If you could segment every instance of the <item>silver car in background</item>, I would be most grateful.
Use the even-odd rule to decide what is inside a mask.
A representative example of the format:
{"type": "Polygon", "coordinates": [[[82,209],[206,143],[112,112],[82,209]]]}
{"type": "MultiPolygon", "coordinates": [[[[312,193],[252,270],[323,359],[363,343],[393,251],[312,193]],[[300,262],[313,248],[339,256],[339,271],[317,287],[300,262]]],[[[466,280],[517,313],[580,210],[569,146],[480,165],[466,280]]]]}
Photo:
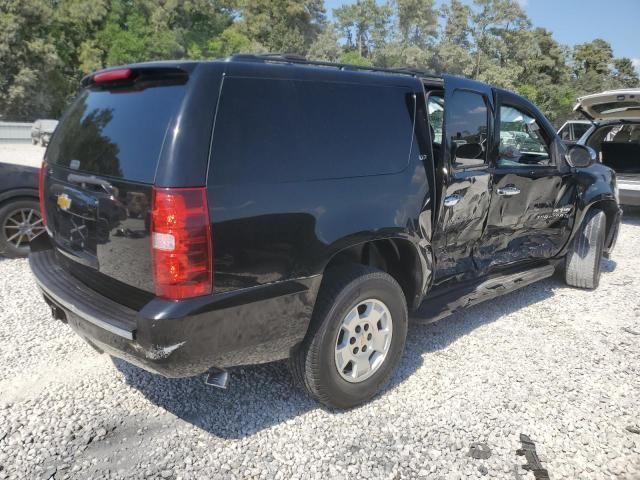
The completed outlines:
{"type": "Polygon", "coordinates": [[[58,124],[58,120],[48,119],[37,119],[34,123],[31,129],[31,139],[33,144],[35,145],[39,144],[43,146],[47,146],[52,135],[56,128],[58,124]]]}

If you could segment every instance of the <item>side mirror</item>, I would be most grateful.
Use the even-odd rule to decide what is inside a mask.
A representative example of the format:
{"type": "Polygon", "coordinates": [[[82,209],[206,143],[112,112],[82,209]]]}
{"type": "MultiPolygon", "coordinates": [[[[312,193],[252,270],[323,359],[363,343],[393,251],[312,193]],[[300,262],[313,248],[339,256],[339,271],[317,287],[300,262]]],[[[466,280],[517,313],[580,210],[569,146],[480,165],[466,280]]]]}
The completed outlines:
{"type": "Polygon", "coordinates": [[[566,155],[566,161],[571,167],[578,168],[584,168],[593,165],[597,160],[597,155],[594,149],[587,146],[579,144],[573,144],[568,147],[568,151],[566,155]]]}

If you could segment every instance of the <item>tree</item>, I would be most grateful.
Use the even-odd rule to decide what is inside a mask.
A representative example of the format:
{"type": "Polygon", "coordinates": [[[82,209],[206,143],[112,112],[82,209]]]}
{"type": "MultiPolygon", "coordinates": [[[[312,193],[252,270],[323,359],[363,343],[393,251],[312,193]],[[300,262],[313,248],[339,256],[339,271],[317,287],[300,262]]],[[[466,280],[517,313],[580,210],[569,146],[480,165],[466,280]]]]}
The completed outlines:
{"type": "Polygon", "coordinates": [[[527,97],[544,111],[551,120],[565,119],[570,112],[576,98],[576,93],[570,82],[570,70],[567,64],[568,52],[557,42],[553,38],[551,33],[543,28],[538,28],[533,31],[533,47],[531,53],[528,57],[521,60],[523,69],[516,83],[517,91],[527,97]]]}
{"type": "Polygon", "coordinates": [[[377,62],[387,66],[400,65],[405,66],[423,68],[429,64],[434,54],[434,47],[437,36],[437,14],[434,8],[434,0],[395,0],[390,4],[391,12],[391,18],[394,19],[391,29],[392,33],[388,44],[376,52],[377,62]]]}
{"type": "Polygon", "coordinates": [[[508,88],[514,88],[518,75],[523,71],[519,61],[527,56],[527,50],[531,44],[530,31],[530,21],[518,3],[514,0],[474,0],[475,11],[472,15],[473,24],[472,35],[475,44],[473,78],[508,88]]]}
{"type": "Polygon", "coordinates": [[[356,3],[344,5],[333,10],[337,28],[346,44],[345,51],[356,51],[361,58],[372,58],[376,50],[384,48],[387,42],[388,30],[391,19],[391,7],[387,4],[380,5],[374,0],[357,0],[356,3]]]}
{"type": "Polygon", "coordinates": [[[238,0],[235,7],[240,16],[239,25],[239,31],[249,39],[260,44],[267,50],[271,52],[306,54],[311,44],[315,41],[325,20],[324,0],[238,0]]]}
{"type": "Polygon", "coordinates": [[[223,58],[238,53],[243,53],[260,51],[263,47],[253,42],[240,32],[238,30],[235,25],[226,29],[217,37],[211,40],[210,41],[207,46],[208,54],[213,58],[223,58]]]}
{"type": "Polygon", "coordinates": [[[472,65],[471,46],[471,28],[470,24],[471,16],[471,11],[470,7],[464,4],[459,0],[451,0],[451,2],[442,6],[441,11],[441,15],[444,20],[444,27],[441,33],[441,40],[436,49],[436,55],[433,64],[436,70],[459,75],[471,75],[473,71],[472,65]]]}
{"type": "Polygon", "coordinates": [[[51,26],[52,11],[48,1],[40,0],[7,0],[2,3],[0,11],[0,36],[0,114],[3,119],[27,120],[59,108],[64,99],[55,89],[65,81],[61,74],[62,62],[56,51],[50,30],[51,26]]]}
{"type": "Polygon", "coordinates": [[[339,43],[338,33],[333,24],[327,24],[324,28],[310,48],[307,56],[312,60],[335,62],[339,59],[342,53],[342,49],[339,43]]]}
{"type": "Polygon", "coordinates": [[[624,57],[623,58],[615,59],[613,63],[614,71],[613,78],[617,88],[636,88],[640,87],[640,79],[631,59],[624,57]]]}
{"type": "Polygon", "coordinates": [[[580,94],[595,93],[611,87],[611,66],[614,58],[612,49],[609,43],[601,39],[596,40],[578,45],[574,49],[573,56],[575,81],[577,89],[580,94]]]}

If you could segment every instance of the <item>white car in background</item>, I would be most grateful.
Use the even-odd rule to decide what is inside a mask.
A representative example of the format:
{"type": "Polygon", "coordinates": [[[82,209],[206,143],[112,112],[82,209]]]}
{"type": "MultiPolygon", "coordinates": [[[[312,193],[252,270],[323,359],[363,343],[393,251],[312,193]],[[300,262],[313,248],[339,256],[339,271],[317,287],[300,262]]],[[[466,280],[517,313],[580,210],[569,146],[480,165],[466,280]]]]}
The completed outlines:
{"type": "Polygon", "coordinates": [[[617,174],[620,204],[640,206],[640,89],[627,89],[607,91],[578,98],[578,102],[574,108],[574,112],[579,112],[586,117],[590,125],[586,132],[577,140],[578,144],[586,145],[592,148],[597,152],[599,161],[615,170],[617,174]]]}
{"type": "Polygon", "coordinates": [[[569,120],[558,130],[558,134],[563,142],[569,144],[573,144],[577,142],[589,129],[592,125],[592,122],[585,120],[569,120]]]}
{"type": "Polygon", "coordinates": [[[35,145],[39,143],[42,146],[47,146],[54,131],[58,124],[58,120],[46,119],[38,119],[33,123],[31,130],[31,136],[32,144],[35,145]]]}

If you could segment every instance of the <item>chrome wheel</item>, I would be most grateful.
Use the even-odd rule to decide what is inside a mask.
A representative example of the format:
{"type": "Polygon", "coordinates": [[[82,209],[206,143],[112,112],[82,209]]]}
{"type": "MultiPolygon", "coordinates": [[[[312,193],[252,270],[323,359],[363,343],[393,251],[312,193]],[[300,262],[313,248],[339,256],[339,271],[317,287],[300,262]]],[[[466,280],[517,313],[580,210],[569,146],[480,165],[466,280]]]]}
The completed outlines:
{"type": "Polygon", "coordinates": [[[383,302],[373,299],[368,299],[357,304],[344,318],[337,336],[335,347],[335,365],[342,378],[349,382],[354,383],[362,382],[374,374],[384,362],[391,344],[393,324],[389,309],[383,302]]]}
{"type": "Polygon", "coordinates": [[[42,219],[38,211],[30,208],[19,208],[9,214],[6,218],[3,225],[3,233],[7,242],[16,248],[21,249],[26,248],[31,240],[42,234],[45,230],[42,219]]]}

